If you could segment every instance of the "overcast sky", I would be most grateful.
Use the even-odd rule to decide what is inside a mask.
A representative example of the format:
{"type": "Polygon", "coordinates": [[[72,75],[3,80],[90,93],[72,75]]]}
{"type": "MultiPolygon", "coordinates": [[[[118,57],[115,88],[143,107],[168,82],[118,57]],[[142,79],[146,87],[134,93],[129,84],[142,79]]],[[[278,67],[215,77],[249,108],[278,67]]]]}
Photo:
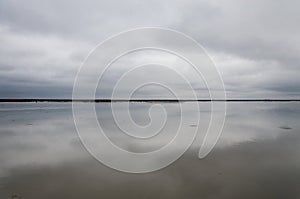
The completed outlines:
{"type": "Polygon", "coordinates": [[[129,29],[147,26],[165,27],[180,31],[192,37],[205,47],[213,59],[221,73],[224,80],[228,98],[300,98],[300,92],[300,4],[300,0],[247,0],[243,1],[237,0],[220,1],[216,0],[180,0],[123,1],[119,0],[101,1],[47,0],[43,1],[33,0],[0,0],[0,98],[26,98],[30,97],[53,98],[71,98],[74,78],[79,67],[91,50],[99,43],[114,34],[129,29]]]}

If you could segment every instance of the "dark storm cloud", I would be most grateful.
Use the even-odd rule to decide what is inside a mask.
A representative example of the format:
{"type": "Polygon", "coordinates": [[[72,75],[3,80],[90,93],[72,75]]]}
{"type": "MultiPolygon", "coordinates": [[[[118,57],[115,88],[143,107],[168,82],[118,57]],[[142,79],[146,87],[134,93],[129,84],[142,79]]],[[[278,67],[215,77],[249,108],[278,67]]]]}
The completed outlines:
{"type": "MultiPolygon", "coordinates": [[[[91,49],[97,44],[113,34],[132,28],[144,26],[158,26],[172,28],[190,35],[207,48],[217,65],[224,79],[225,85],[228,90],[228,97],[293,97],[298,96],[300,82],[298,77],[300,73],[300,41],[299,12],[300,2],[295,0],[281,1],[262,0],[246,1],[231,0],[227,1],[198,1],[194,0],[182,1],[151,1],[143,2],[135,0],[127,2],[115,0],[107,2],[101,1],[72,1],[68,0],[56,1],[41,1],[31,0],[27,1],[7,0],[0,0],[0,57],[1,97],[12,97],[24,90],[30,90],[29,81],[34,84],[30,96],[45,96],[49,90],[58,91],[53,96],[60,95],[64,88],[67,93],[72,86],[78,68],[91,49]],[[25,84],[17,83],[21,81],[28,82],[25,84]],[[39,82],[43,82],[39,87],[39,82]]],[[[27,92],[16,96],[28,97],[27,92]]]]}

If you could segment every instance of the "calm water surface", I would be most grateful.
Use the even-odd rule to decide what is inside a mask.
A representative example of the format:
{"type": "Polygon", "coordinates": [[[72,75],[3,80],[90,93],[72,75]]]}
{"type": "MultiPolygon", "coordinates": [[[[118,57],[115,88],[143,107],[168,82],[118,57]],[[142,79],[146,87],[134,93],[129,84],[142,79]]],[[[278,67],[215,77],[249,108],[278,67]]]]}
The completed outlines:
{"type": "MultiPolygon", "coordinates": [[[[40,198],[49,199],[58,198],[161,198],[258,198],[300,198],[300,103],[252,103],[228,103],[226,121],[222,135],[212,152],[205,158],[201,160],[197,158],[199,148],[211,114],[208,103],[200,103],[201,113],[201,121],[199,125],[199,133],[193,145],[181,158],[166,168],[155,172],[144,174],[128,174],[116,171],[105,166],[93,158],[85,149],[81,143],[76,132],[70,103],[0,103],[0,198],[20,198],[31,199],[40,198]]],[[[134,140],[120,132],[113,119],[109,103],[98,103],[96,107],[99,122],[111,140],[124,149],[135,152],[143,152],[155,150],[165,145],[174,135],[180,120],[179,103],[174,103],[161,104],[166,108],[168,118],[166,124],[159,135],[150,140],[134,140]]],[[[129,108],[133,120],[140,125],[147,125],[151,120],[148,113],[151,103],[132,103],[129,108]]],[[[185,124],[183,129],[187,134],[197,128],[194,119],[198,113],[190,108],[190,122],[185,124]]],[[[126,109],[123,103],[117,103],[118,114],[122,115],[126,109]]],[[[88,132],[88,120],[85,116],[84,111],[85,104],[82,104],[82,119],[87,121],[88,132]]],[[[141,132],[144,136],[151,135],[151,129],[141,132]]],[[[153,119],[160,117],[160,112],[153,112],[153,119]]],[[[217,109],[213,114],[219,114],[217,109]]],[[[128,124],[125,119],[123,125],[128,124]]]]}

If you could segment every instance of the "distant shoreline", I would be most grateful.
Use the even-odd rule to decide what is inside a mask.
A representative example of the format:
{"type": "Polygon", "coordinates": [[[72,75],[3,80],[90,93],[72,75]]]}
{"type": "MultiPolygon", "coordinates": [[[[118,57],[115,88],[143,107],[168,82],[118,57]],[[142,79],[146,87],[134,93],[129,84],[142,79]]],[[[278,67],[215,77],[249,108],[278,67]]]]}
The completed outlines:
{"type": "Polygon", "coordinates": [[[99,103],[118,102],[164,102],[168,103],[187,102],[300,102],[300,99],[48,99],[32,98],[20,99],[16,98],[14,99],[0,99],[0,103],[3,102],[62,102],[74,102],[95,103],[99,103]]]}

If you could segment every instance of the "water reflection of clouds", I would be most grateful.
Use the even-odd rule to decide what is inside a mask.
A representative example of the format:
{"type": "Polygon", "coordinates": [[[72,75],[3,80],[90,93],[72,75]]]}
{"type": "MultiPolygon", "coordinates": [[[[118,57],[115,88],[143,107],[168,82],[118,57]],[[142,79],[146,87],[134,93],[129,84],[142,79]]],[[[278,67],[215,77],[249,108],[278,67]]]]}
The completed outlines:
{"type": "Polygon", "coordinates": [[[300,182],[299,168],[300,164],[298,151],[300,142],[299,135],[296,131],[282,135],[274,139],[262,140],[254,142],[249,141],[241,144],[221,149],[216,149],[209,156],[202,160],[200,160],[194,155],[185,154],[184,157],[163,170],[152,173],[139,175],[127,174],[113,170],[102,165],[92,158],[88,157],[81,159],[75,159],[62,162],[54,166],[41,166],[33,165],[26,167],[21,167],[13,168],[10,175],[3,184],[3,196],[8,197],[12,193],[16,193],[27,198],[91,198],[95,197],[116,198],[124,197],[137,198],[195,198],[276,198],[280,197],[291,198],[296,198],[299,194],[298,186],[300,182]]]}
{"type": "MultiPolygon", "coordinates": [[[[299,119],[300,105],[296,103],[267,103],[228,103],[228,116],[223,133],[214,151],[203,160],[196,159],[197,153],[202,136],[199,135],[191,150],[173,164],[161,171],[143,175],[129,175],[112,170],[96,162],[84,149],[79,140],[73,123],[70,105],[56,104],[63,109],[43,109],[31,111],[20,111],[0,112],[1,117],[0,142],[0,163],[1,186],[0,197],[9,197],[9,194],[17,192],[27,198],[35,198],[39,196],[43,198],[76,198],[91,197],[100,195],[108,198],[144,196],[155,198],[164,197],[181,198],[185,197],[222,198],[237,198],[270,197],[283,195],[292,198],[298,193],[296,184],[300,183],[299,169],[300,164],[298,151],[300,146],[299,119]],[[279,126],[288,126],[292,128],[288,130],[280,129],[279,126]],[[113,191],[116,186],[121,187],[118,192],[113,191]]],[[[98,119],[103,122],[106,129],[114,135],[118,135],[109,115],[105,115],[110,111],[109,104],[97,104],[98,119]]],[[[165,140],[147,145],[124,142],[116,136],[112,136],[120,146],[135,151],[147,146],[163,144],[165,140]]],[[[143,123],[148,104],[136,104],[136,109],[132,108],[133,117],[143,123]]],[[[200,129],[209,120],[209,103],[204,103],[199,106],[203,111],[201,116],[200,129]]],[[[178,119],[178,113],[171,106],[167,107],[171,121],[170,128],[178,119]]],[[[185,128],[187,132],[194,129],[189,123],[185,128]]],[[[171,136],[173,132],[167,132],[171,136]]],[[[54,106],[45,104],[43,106],[54,106]]]]}

